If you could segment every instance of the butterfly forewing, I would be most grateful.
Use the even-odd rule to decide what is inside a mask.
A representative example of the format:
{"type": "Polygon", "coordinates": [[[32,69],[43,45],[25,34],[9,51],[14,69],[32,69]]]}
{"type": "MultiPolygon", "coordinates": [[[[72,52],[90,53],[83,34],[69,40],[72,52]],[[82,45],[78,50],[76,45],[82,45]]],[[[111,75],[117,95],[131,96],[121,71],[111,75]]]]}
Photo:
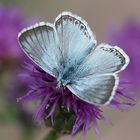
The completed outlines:
{"type": "Polygon", "coordinates": [[[58,70],[60,66],[60,64],[59,62],[61,58],[61,56],[58,45],[59,45],[59,42],[58,37],[52,24],[42,22],[40,23],[23,30],[19,35],[19,41],[21,45],[21,46],[27,55],[39,66],[48,73],[53,76],[57,76],[58,70]]]}
{"type": "MultiPolygon", "coordinates": [[[[56,18],[55,23],[56,31],[57,31],[60,42],[60,48],[62,51],[63,58],[65,58],[63,64],[65,65],[66,69],[70,69],[68,68],[74,66],[74,69],[76,69],[79,65],[91,51],[91,50],[95,48],[96,41],[94,36],[93,36],[92,32],[88,26],[86,22],[79,17],[69,12],[63,12],[56,18]]],[[[62,68],[64,71],[68,71],[70,70],[65,70],[62,68]]]]}

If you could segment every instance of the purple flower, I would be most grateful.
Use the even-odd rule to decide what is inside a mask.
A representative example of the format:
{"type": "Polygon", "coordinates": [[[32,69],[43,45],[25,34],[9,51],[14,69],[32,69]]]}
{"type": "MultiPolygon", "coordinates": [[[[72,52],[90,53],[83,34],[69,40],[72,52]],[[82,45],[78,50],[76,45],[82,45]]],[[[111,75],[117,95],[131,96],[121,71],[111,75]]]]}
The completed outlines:
{"type": "MultiPolygon", "coordinates": [[[[93,124],[96,134],[99,134],[99,130],[98,126],[97,121],[102,120],[108,123],[110,123],[110,121],[104,117],[101,107],[92,105],[88,103],[81,100],[74,95],[67,89],[62,89],[57,87],[56,79],[47,74],[47,73],[36,66],[26,63],[27,73],[24,73],[23,76],[25,78],[30,78],[30,77],[34,78],[33,84],[34,85],[30,86],[30,89],[27,93],[27,94],[22,97],[18,98],[17,102],[21,101],[24,105],[27,101],[37,100],[36,101],[40,100],[42,102],[41,103],[35,115],[35,120],[50,119],[53,127],[56,129],[58,128],[59,131],[66,132],[66,127],[61,127],[60,124],[63,126],[63,124],[69,122],[68,116],[73,116],[73,121],[71,121],[71,127],[67,129],[71,132],[72,136],[76,134],[78,131],[82,129],[85,135],[91,124],[93,124]],[[58,119],[59,124],[57,127],[57,120],[58,119]],[[61,123],[61,117],[63,118],[61,123]],[[69,113],[69,115],[66,114],[69,113]],[[59,107],[59,112],[58,110],[59,107]]],[[[109,107],[117,109],[126,109],[129,107],[134,105],[134,98],[126,92],[124,88],[125,82],[121,82],[115,97],[109,105],[108,107],[109,107]]]]}
{"type": "Polygon", "coordinates": [[[17,36],[18,32],[26,26],[29,25],[29,21],[27,24],[27,21],[24,20],[21,12],[18,8],[14,7],[6,7],[0,6],[0,58],[6,59],[13,58],[21,58],[25,55],[24,54],[21,50],[18,44],[17,40],[17,36]]]}
{"type": "Polygon", "coordinates": [[[117,29],[113,27],[113,28],[109,33],[107,40],[113,45],[117,45],[125,50],[125,52],[129,55],[130,59],[130,63],[125,71],[122,72],[121,75],[124,79],[125,76],[125,80],[127,78],[132,84],[133,82],[133,87],[139,89],[140,85],[140,67],[139,69],[140,63],[140,23],[137,22],[133,20],[131,20],[125,24],[124,25],[124,26],[119,29],[117,27],[117,29]]]}

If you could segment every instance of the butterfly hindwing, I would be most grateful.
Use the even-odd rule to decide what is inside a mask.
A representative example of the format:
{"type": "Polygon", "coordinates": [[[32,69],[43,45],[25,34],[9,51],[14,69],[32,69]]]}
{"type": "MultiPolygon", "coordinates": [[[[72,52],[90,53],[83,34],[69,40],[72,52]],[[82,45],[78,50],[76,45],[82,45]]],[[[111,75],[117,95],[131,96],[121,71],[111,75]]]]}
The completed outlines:
{"type": "Polygon", "coordinates": [[[95,105],[99,105],[109,103],[113,97],[114,97],[116,88],[118,84],[118,77],[116,75],[112,74],[108,75],[103,74],[101,75],[94,75],[81,78],[78,80],[73,81],[73,84],[69,85],[68,87],[70,91],[81,99],[87,102],[95,105]]]}

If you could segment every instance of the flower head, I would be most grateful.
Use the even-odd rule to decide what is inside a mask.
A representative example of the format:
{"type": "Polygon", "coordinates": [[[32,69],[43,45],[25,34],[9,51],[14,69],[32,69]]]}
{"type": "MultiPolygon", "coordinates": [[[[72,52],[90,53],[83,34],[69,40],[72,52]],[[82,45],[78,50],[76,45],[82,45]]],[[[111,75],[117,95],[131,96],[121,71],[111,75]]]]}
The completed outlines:
{"type": "MultiPolygon", "coordinates": [[[[40,100],[40,105],[35,115],[35,120],[40,120],[44,119],[47,125],[52,125],[52,127],[62,133],[70,133],[74,136],[79,130],[83,130],[83,131],[85,135],[87,131],[90,127],[91,123],[93,124],[96,134],[99,134],[99,129],[97,123],[97,121],[102,120],[108,123],[111,123],[108,119],[104,117],[101,107],[90,104],[78,98],[74,95],[67,89],[58,88],[57,84],[56,79],[49,75],[44,71],[36,66],[28,63],[26,63],[27,73],[23,74],[23,77],[30,78],[30,77],[34,78],[32,87],[30,85],[30,89],[26,95],[18,98],[18,103],[20,100],[23,104],[29,101],[35,100],[36,101],[40,100]]],[[[125,82],[122,82],[116,92],[116,96],[115,97],[109,105],[109,107],[112,107],[116,109],[126,109],[129,107],[134,105],[134,97],[128,94],[128,92],[125,92],[124,87],[125,82]]]]}

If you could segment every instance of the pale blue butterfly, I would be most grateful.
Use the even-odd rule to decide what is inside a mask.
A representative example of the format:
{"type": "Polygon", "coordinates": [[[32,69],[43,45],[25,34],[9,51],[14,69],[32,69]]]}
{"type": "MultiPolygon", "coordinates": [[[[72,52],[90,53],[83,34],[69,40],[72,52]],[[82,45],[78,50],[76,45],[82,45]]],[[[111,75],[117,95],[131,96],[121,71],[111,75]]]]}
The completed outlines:
{"type": "Polygon", "coordinates": [[[112,100],[114,96],[119,82],[118,73],[126,68],[129,62],[129,58],[125,52],[120,48],[115,46],[113,47],[107,44],[101,44],[96,47],[96,42],[95,37],[92,32],[87,23],[80,17],[73,14],[69,12],[62,12],[55,20],[54,24],[49,23],[41,22],[23,30],[19,34],[18,38],[22,48],[27,55],[40,67],[49,74],[56,78],[58,82],[59,87],[66,87],[75,95],[81,99],[85,101],[94,105],[108,104],[112,100]]]}

